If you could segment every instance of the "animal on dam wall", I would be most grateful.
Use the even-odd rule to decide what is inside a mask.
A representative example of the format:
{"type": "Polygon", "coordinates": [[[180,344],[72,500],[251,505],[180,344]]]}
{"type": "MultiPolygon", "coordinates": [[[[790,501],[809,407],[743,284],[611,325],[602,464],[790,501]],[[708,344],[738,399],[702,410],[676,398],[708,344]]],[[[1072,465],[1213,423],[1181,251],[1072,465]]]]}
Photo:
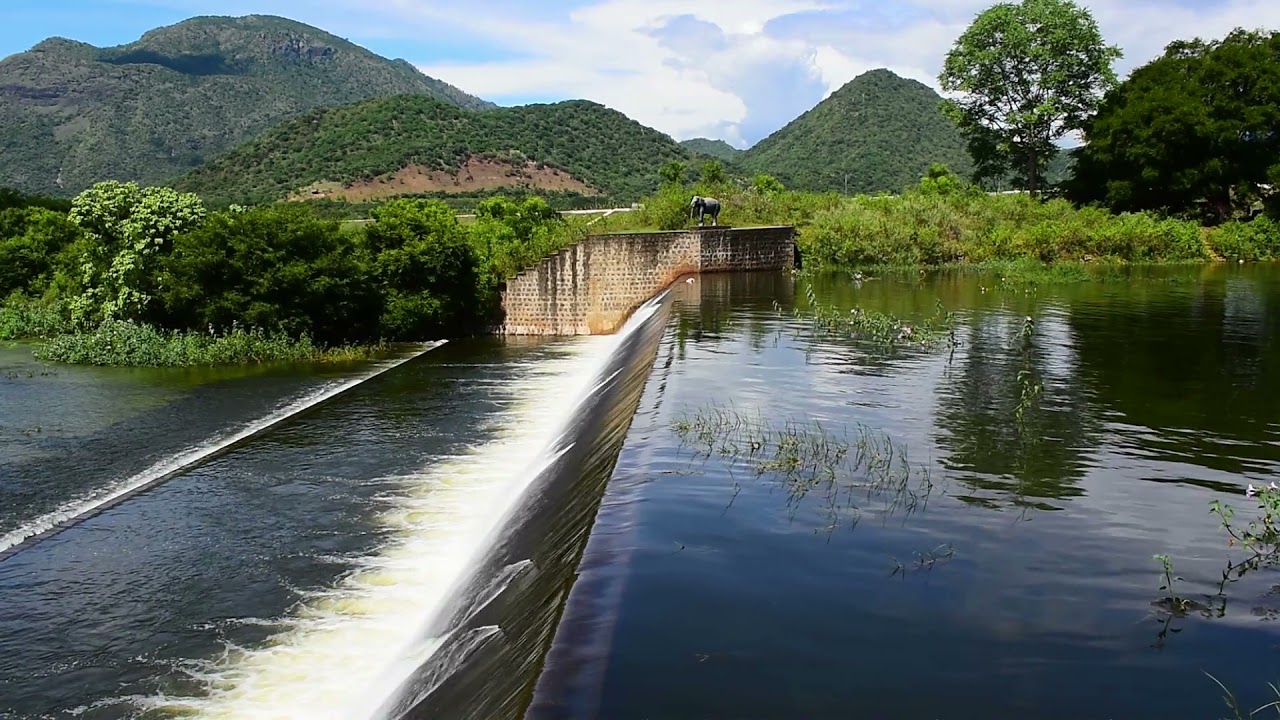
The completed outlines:
{"type": "Polygon", "coordinates": [[[721,207],[720,202],[714,198],[694,196],[691,202],[690,209],[690,217],[697,217],[699,227],[704,226],[704,215],[710,215],[713,226],[718,225],[718,217],[721,207]]]}

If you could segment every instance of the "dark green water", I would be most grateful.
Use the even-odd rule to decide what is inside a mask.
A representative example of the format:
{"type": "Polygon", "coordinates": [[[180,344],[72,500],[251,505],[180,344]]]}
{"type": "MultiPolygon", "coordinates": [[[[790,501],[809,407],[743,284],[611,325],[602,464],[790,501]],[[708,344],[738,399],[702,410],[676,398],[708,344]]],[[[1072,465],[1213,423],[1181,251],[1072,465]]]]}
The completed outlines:
{"type": "MultiPolygon", "coordinates": [[[[1280,267],[1166,268],[1124,281],[1017,290],[977,277],[815,278],[816,297],[844,312],[857,305],[918,320],[941,302],[959,315],[955,348],[896,350],[819,335],[805,318],[807,279],[771,274],[708,276],[677,287],[664,330],[637,332],[621,353],[654,352],[651,372],[616,354],[609,339],[453,342],[377,376],[0,562],[0,718],[249,717],[365,718],[399,689],[430,686],[414,673],[438,642],[439,617],[476,604],[456,589],[462,578],[495,599],[468,620],[469,632],[443,644],[461,669],[415,709],[421,717],[501,717],[560,718],[1221,718],[1221,694],[1205,671],[1229,685],[1249,708],[1270,700],[1267,682],[1280,682],[1279,577],[1261,572],[1214,596],[1228,549],[1208,503],[1223,499],[1249,517],[1244,487],[1280,479],[1280,267]],[[798,444],[824,458],[838,440],[864,441],[864,458],[894,456],[894,465],[837,474],[838,493],[775,470],[758,474],[742,436],[676,432],[676,425],[714,406],[726,417],[794,424],[798,444]],[[1161,610],[1159,552],[1173,557],[1181,594],[1213,610],[1173,619],[1161,610]],[[481,559],[486,527],[514,507],[513,525],[481,559]],[[1024,369],[1044,387],[1017,422],[1024,369]],[[810,448],[814,421],[834,439],[810,448]],[[1027,315],[1036,322],[1029,348],[1021,335],[1027,315]]],[[[21,348],[0,350],[0,537],[255,422],[370,374],[373,365],[202,373],[42,367],[21,348]]]]}
{"type": "Polygon", "coordinates": [[[881,278],[856,286],[845,277],[814,280],[817,297],[846,311],[857,305],[909,317],[931,314],[938,299],[961,315],[956,349],[884,352],[870,346],[818,336],[791,312],[805,303],[804,280],[772,276],[704,277],[682,292],[601,511],[531,716],[627,718],[1217,718],[1225,709],[1208,672],[1229,685],[1250,709],[1273,699],[1266,684],[1280,679],[1277,574],[1264,573],[1228,587],[1223,616],[1171,618],[1151,604],[1164,596],[1154,553],[1168,553],[1181,577],[1178,594],[1212,605],[1228,550],[1209,503],[1220,498],[1250,517],[1244,488],[1280,477],[1280,267],[1168,269],[1143,279],[1014,291],[996,288],[994,278],[881,278]],[[840,477],[858,491],[833,498],[822,481],[801,498],[787,489],[784,472],[758,472],[716,432],[704,448],[693,432],[684,444],[672,424],[712,405],[773,421],[819,422],[835,436],[882,433],[915,469],[899,490],[865,488],[876,479],[865,468],[840,477]],[[1028,364],[1045,389],[1019,429],[1013,413],[1022,395],[1018,372],[1028,364]],[[1032,351],[1022,352],[1021,329],[1028,314],[1037,322],[1032,351]]]}

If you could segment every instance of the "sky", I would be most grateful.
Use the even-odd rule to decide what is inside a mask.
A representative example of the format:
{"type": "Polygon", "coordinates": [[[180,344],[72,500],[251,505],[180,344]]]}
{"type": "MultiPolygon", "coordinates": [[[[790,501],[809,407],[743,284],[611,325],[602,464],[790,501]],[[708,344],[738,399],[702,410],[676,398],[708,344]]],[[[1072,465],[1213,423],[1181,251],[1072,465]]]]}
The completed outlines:
{"type": "MultiPolygon", "coordinates": [[[[709,136],[745,148],[777,130],[862,72],[882,67],[934,87],[946,52],[975,16],[993,0],[590,0],[81,0],[0,0],[0,57],[25,50],[48,36],[63,36],[105,47],[131,42],[147,30],[197,15],[273,14],[311,24],[389,57],[407,59],[429,74],[503,106],[583,97],[611,107],[678,140],[709,136]]],[[[1107,39],[1125,52],[1116,68],[1122,75],[1156,57],[1172,39],[1221,37],[1235,27],[1280,29],[1280,0],[1085,0],[1107,39]]]]}

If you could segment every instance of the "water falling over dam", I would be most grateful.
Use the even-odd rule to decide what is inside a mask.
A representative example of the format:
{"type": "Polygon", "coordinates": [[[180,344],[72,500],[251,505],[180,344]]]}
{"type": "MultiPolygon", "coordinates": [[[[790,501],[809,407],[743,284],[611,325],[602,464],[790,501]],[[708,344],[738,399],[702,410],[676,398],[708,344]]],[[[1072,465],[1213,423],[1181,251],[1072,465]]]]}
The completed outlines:
{"type": "Polygon", "coordinates": [[[603,491],[641,393],[669,310],[665,294],[642,306],[616,335],[575,339],[567,352],[525,366],[487,429],[487,439],[404,476],[379,519],[385,540],[359,559],[338,581],[305,592],[283,618],[261,621],[271,632],[255,645],[230,645],[216,658],[186,664],[193,682],[188,692],[129,697],[129,703],[158,713],[210,718],[328,718],[354,720],[430,717],[518,718],[529,701],[603,491]]]}
{"type": "Polygon", "coordinates": [[[589,389],[555,428],[553,441],[542,450],[524,485],[492,532],[477,544],[471,563],[439,612],[420,629],[419,640],[432,639],[433,653],[410,673],[371,718],[521,718],[531,698],[606,485],[646,383],[669,310],[668,292],[639,307],[615,337],[590,376],[589,389]]]}

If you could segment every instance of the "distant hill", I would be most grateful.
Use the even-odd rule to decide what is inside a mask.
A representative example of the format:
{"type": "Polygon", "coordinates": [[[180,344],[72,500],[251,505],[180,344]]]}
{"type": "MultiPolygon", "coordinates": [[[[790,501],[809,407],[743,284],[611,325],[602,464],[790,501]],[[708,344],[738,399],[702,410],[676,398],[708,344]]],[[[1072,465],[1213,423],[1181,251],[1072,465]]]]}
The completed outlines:
{"type": "Polygon", "coordinates": [[[447,192],[465,193],[504,188],[565,191],[631,201],[657,189],[659,167],[671,160],[691,161],[693,154],[666,135],[596,103],[580,100],[472,112],[420,95],[405,95],[313,112],[281,124],[178,180],[178,188],[197,192],[214,202],[257,202],[288,198],[342,198],[359,202],[401,194],[447,192]]]}
{"type": "Polygon", "coordinates": [[[939,108],[940,96],[927,86],[880,68],[858,76],[809,111],[752,147],[739,160],[750,171],[773,174],[791,189],[821,191],[844,191],[855,192],[898,191],[918,182],[932,163],[942,163],[966,178],[973,173],[973,164],[961,133],[939,108]]]}
{"type": "Polygon", "coordinates": [[[103,179],[134,180],[150,184],[166,182],[289,117],[311,110],[406,93],[421,93],[466,109],[488,109],[494,106],[441,81],[425,76],[405,60],[388,60],[340,38],[304,24],[272,16],[200,17],[148,32],[135,43],[106,49],[60,38],[45,40],[30,50],[0,61],[0,186],[65,196],[103,179]]]}
{"type": "Polygon", "coordinates": [[[703,138],[695,138],[679,143],[684,147],[694,153],[718,159],[727,162],[733,162],[739,159],[745,152],[722,140],[703,138]]]}

